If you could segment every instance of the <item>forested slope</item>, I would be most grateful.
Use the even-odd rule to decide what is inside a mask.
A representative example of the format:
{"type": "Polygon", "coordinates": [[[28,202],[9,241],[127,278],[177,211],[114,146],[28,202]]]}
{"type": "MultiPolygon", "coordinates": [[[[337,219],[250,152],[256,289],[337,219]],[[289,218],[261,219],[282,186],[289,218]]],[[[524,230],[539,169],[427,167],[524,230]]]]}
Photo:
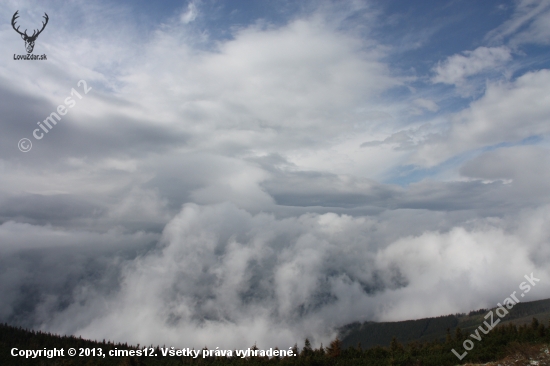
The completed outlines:
{"type": "MultiPolygon", "coordinates": [[[[354,323],[342,328],[340,334],[344,347],[355,346],[359,343],[365,348],[376,346],[389,346],[393,336],[401,343],[406,343],[414,341],[422,341],[445,340],[448,328],[453,335],[457,328],[468,334],[486,321],[485,317],[488,312],[496,309],[481,309],[465,314],[459,314],[396,322],[376,322],[354,323]]],[[[513,324],[517,325],[530,324],[535,316],[540,323],[547,324],[550,319],[550,299],[531,302],[519,303],[513,307],[505,317],[501,319],[500,325],[513,324]]]]}

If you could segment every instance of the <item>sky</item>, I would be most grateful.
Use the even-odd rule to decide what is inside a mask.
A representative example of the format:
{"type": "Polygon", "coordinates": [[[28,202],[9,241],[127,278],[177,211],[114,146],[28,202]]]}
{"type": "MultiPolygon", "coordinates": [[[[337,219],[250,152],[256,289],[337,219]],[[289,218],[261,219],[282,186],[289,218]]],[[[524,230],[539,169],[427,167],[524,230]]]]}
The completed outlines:
{"type": "Polygon", "coordinates": [[[523,300],[548,299],[550,292],[550,41],[550,2],[543,0],[475,0],[223,1],[62,1],[0,0],[0,262],[0,322],[61,334],[72,334],[92,339],[201,348],[289,347],[309,337],[315,347],[330,342],[344,325],[357,321],[394,321],[451,314],[492,307],[510,295],[529,273],[541,280],[523,300]],[[46,55],[48,60],[15,60],[26,53],[25,44],[10,23],[17,10],[20,29],[40,29],[46,12],[49,21],[35,41],[33,55],[46,55]]]}

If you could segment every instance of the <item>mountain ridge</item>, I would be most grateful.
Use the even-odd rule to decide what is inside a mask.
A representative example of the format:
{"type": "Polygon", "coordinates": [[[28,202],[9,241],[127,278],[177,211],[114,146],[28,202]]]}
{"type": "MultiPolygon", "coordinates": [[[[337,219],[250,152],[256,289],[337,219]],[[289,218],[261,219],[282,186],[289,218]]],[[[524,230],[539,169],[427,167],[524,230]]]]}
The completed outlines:
{"type": "MultiPolygon", "coordinates": [[[[448,328],[452,335],[459,327],[463,333],[469,333],[485,322],[484,316],[498,307],[494,308],[474,310],[467,314],[464,313],[417,319],[392,322],[375,322],[369,321],[361,323],[357,322],[351,323],[339,329],[339,336],[345,348],[360,344],[364,349],[376,346],[389,346],[394,336],[401,343],[417,342],[440,340],[445,340],[448,328]]],[[[550,298],[536,301],[518,303],[511,309],[507,315],[500,320],[499,325],[505,325],[509,324],[520,325],[529,324],[534,316],[542,323],[550,322],[550,298]]],[[[494,315],[495,322],[498,316],[494,315]]]]}

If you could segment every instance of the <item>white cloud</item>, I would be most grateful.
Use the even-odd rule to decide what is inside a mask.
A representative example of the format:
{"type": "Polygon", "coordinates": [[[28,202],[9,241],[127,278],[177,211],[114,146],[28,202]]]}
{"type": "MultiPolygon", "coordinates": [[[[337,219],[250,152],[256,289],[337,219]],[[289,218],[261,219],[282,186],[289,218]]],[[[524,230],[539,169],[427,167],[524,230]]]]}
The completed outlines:
{"type": "Polygon", "coordinates": [[[421,115],[425,113],[425,111],[433,112],[437,112],[439,109],[439,105],[438,107],[437,103],[430,99],[418,98],[413,101],[413,102],[414,107],[411,108],[411,114],[416,115],[421,115]]]}
{"type": "Polygon", "coordinates": [[[439,109],[438,105],[432,100],[420,98],[415,100],[414,99],[414,104],[418,105],[420,107],[429,111],[434,112],[438,111],[439,109]]]}
{"type": "Polygon", "coordinates": [[[181,23],[187,24],[194,21],[197,17],[199,12],[197,7],[195,3],[190,1],[187,7],[187,10],[181,14],[180,19],[181,23]]]}
{"type": "Polygon", "coordinates": [[[516,46],[521,44],[530,43],[549,44],[550,28],[548,24],[548,18],[550,15],[550,3],[545,0],[518,0],[516,4],[512,17],[498,27],[487,34],[485,39],[495,43],[499,43],[508,38],[511,45],[516,46]]]}
{"type": "Polygon", "coordinates": [[[510,42],[513,45],[517,45],[533,43],[538,44],[546,45],[550,44],[550,11],[547,11],[537,16],[526,30],[521,32],[514,36],[510,42]]]}
{"type": "Polygon", "coordinates": [[[489,84],[483,97],[471,103],[469,107],[452,117],[449,129],[445,133],[428,135],[411,158],[414,163],[430,166],[436,165],[458,154],[503,143],[518,143],[523,140],[530,137],[547,135],[550,131],[548,120],[550,120],[550,70],[541,70],[527,73],[512,82],[505,82],[489,84]]]}
{"type": "Polygon", "coordinates": [[[44,326],[47,330],[80,334],[97,340],[106,336],[141,344],[156,342],[193,347],[245,347],[255,343],[260,347],[287,347],[312,335],[316,343],[328,341],[337,327],[362,319],[394,320],[461,312],[494,305],[515,290],[526,274],[533,272],[541,281],[529,296],[534,300],[546,296],[550,275],[546,265],[550,252],[541,249],[550,237],[544,218],[550,215],[549,206],[501,220],[489,219],[471,223],[465,222],[445,232],[428,231],[420,235],[408,235],[404,227],[366,217],[353,217],[329,213],[322,215],[310,214],[279,220],[268,214],[253,215],[230,204],[208,206],[186,205],[164,231],[162,248],[125,265],[120,290],[111,295],[79,294],[73,304],[44,326]],[[375,241],[379,230],[397,233],[398,239],[383,245],[375,241]]]}
{"type": "Polygon", "coordinates": [[[281,150],[284,135],[287,144],[302,144],[305,136],[313,142],[348,130],[354,121],[336,124],[332,120],[351,108],[370,103],[369,98],[400,83],[399,79],[392,77],[386,65],[378,60],[385,55],[377,48],[364,52],[358,39],[336,31],[319,19],[300,19],[278,28],[264,28],[253,26],[239,31],[232,40],[220,44],[216,52],[195,52],[172,35],[173,29],[158,34],[144,53],[151,63],[141,63],[131,70],[131,77],[125,79],[128,83],[123,91],[126,96],[136,100],[158,119],[189,127],[193,131],[199,133],[203,144],[215,142],[219,135],[212,134],[213,130],[228,130],[222,143],[227,143],[227,139],[244,138],[243,131],[250,131],[250,140],[241,141],[247,145],[257,141],[264,147],[267,141],[281,150]],[[256,140],[260,137],[270,138],[275,137],[276,141],[256,140]],[[167,49],[173,50],[170,57],[165,57],[167,49]],[[241,131],[239,135],[230,134],[235,130],[241,131]],[[277,135],[269,135],[273,128],[277,135]]]}
{"type": "Polygon", "coordinates": [[[510,49],[503,46],[501,47],[480,47],[472,51],[464,51],[462,56],[458,54],[449,57],[443,62],[438,64],[434,69],[436,75],[432,77],[432,82],[437,83],[441,83],[459,85],[463,84],[466,80],[466,78],[501,66],[512,58],[510,49]]]}

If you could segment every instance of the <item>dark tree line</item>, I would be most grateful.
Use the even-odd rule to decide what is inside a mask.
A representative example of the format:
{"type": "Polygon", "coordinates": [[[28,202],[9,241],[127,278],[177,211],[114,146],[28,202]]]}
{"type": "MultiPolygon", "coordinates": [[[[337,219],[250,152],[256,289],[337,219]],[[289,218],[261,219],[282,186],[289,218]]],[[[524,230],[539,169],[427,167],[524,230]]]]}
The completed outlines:
{"type": "MultiPolygon", "coordinates": [[[[59,336],[47,333],[26,330],[5,325],[0,325],[0,365],[23,365],[65,366],[80,365],[90,366],[101,365],[149,366],[194,365],[305,365],[317,366],[332,365],[367,365],[438,366],[462,364],[475,362],[484,363],[498,360],[512,353],[521,353],[533,345],[549,344],[550,340],[550,328],[539,323],[535,317],[530,325],[517,326],[510,324],[496,327],[487,334],[482,334],[482,340],[476,341],[458,327],[454,333],[448,332],[445,340],[426,342],[413,342],[403,345],[394,338],[389,347],[376,346],[364,350],[360,345],[344,348],[340,339],[335,339],[326,347],[313,348],[309,340],[305,340],[303,349],[294,346],[293,351],[298,356],[286,357],[209,357],[203,358],[201,354],[198,358],[177,356],[171,357],[163,357],[159,346],[154,347],[156,357],[143,356],[123,357],[58,357],[50,359],[43,357],[32,359],[11,356],[11,348],[27,349],[82,348],[101,348],[105,354],[110,350],[138,350],[144,347],[106,341],[99,342],[86,340],[72,336],[59,336]],[[461,362],[451,351],[453,347],[460,354],[464,351],[463,342],[467,339],[474,341],[474,347],[461,362]]],[[[255,345],[252,349],[258,349],[255,345]]]]}

